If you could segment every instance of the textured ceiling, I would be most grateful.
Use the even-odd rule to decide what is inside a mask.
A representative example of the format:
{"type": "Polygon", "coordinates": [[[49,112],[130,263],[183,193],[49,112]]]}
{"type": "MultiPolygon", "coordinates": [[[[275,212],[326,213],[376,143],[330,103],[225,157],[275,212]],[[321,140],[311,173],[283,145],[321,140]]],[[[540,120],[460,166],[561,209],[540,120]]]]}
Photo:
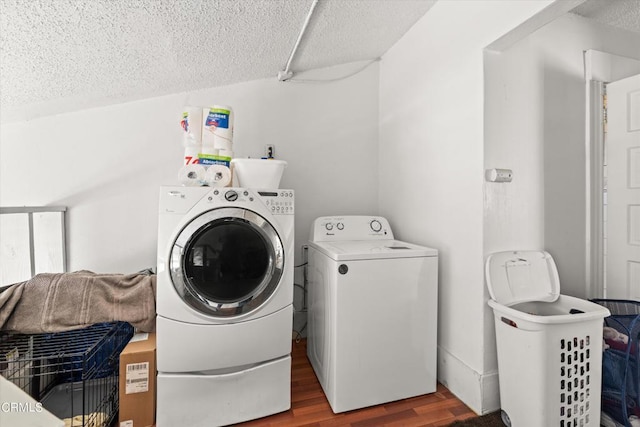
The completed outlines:
{"type": "MultiPolygon", "coordinates": [[[[4,122],[204,88],[214,87],[262,78],[275,78],[284,67],[314,0],[0,0],[0,119],[4,122]]],[[[295,72],[380,57],[434,4],[436,0],[319,0],[291,68],[295,72]]],[[[579,15],[639,32],[640,0],[588,0],[574,11],[579,15]]]]}
{"type": "MultiPolygon", "coordinates": [[[[284,68],[312,4],[312,0],[0,0],[0,111],[3,121],[29,116],[29,109],[48,110],[48,114],[124,101],[218,86],[275,76],[284,68]]],[[[319,0],[291,68],[294,72],[379,57],[401,37],[435,2],[425,0],[319,0]]]]}
{"type": "Polygon", "coordinates": [[[640,33],[640,0],[589,0],[575,8],[572,12],[581,16],[595,20],[602,23],[623,29],[640,33]]]}

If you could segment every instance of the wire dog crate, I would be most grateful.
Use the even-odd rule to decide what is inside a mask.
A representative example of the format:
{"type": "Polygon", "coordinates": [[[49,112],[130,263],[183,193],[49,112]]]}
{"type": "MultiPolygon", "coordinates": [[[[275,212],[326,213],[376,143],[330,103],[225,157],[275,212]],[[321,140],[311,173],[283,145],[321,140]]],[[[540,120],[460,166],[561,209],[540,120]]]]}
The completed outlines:
{"type": "Polygon", "coordinates": [[[10,334],[0,335],[0,374],[38,401],[49,411],[73,427],[109,427],[118,414],[118,374],[119,354],[133,336],[133,327],[125,322],[95,324],[85,329],[49,334],[10,334]]]}

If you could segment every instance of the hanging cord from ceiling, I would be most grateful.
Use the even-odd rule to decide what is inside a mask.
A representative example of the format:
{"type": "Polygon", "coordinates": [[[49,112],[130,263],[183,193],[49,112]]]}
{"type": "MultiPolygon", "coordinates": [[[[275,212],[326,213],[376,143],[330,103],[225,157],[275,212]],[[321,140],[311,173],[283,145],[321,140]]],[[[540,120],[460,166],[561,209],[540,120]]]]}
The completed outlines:
{"type": "Polygon", "coordinates": [[[327,83],[334,82],[346,79],[360,73],[376,62],[380,61],[382,59],[378,57],[367,62],[365,64],[349,74],[338,77],[333,78],[321,79],[310,79],[290,78],[287,82],[300,83],[327,83]]]}
{"type": "Polygon", "coordinates": [[[284,70],[280,71],[278,74],[278,80],[283,81],[289,80],[293,76],[293,72],[290,70],[291,64],[310,21],[310,20],[319,0],[313,0],[313,2],[294,46],[291,52],[288,60],[284,70]]]}

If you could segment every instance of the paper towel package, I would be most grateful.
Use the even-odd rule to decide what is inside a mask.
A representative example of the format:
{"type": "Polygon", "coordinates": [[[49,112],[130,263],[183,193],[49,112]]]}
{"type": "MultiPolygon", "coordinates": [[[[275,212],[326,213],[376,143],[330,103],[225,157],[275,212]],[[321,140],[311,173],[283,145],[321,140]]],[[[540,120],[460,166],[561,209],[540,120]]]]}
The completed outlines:
{"type": "Polygon", "coordinates": [[[201,151],[202,147],[202,109],[199,107],[195,107],[185,106],[182,116],[181,125],[183,132],[184,160],[183,165],[196,164],[199,162],[198,155],[201,151]]]}
{"type": "Polygon", "coordinates": [[[202,136],[202,142],[203,146],[209,146],[217,149],[232,150],[233,130],[233,112],[231,108],[227,106],[222,106],[214,105],[214,106],[203,109],[202,136]]]}
{"type": "Polygon", "coordinates": [[[204,166],[215,165],[222,165],[230,167],[231,158],[223,156],[217,155],[209,155],[200,153],[199,158],[199,163],[204,166]]]}
{"type": "Polygon", "coordinates": [[[183,130],[184,159],[182,167],[179,171],[178,176],[179,183],[186,186],[198,186],[207,185],[217,187],[230,186],[232,179],[230,164],[233,156],[232,145],[234,116],[230,106],[214,105],[206,108],[186,106],[182,115],[181,126],[183,130]]]}
{"type": "Polygon", "coordinates": [[[218,155],[220,150],[211,146],[202,146],[200,151],[200,155],[203,156],[216,156],[218,155]]]}
{"type": "Polygon", "coordinates": [[[190,145],[195,145],[199,146],[202,145],[202,111],[201,107],[196,107],[186,106],[182,115],[181,126],[184,132],[183,141],[185,146],[190,145]]]}
{"type": "Polygon", "coordinates": [[[184,152],[184,165],[195,164],[199,163],[199,158],[200,150],[198,146],[186,146],[184,152]]]}

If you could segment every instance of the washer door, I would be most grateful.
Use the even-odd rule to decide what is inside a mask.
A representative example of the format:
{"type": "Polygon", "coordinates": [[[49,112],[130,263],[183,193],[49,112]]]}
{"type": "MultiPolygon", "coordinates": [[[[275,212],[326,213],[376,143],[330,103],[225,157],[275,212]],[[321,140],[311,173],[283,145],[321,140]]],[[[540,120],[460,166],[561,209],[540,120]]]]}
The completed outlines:
{"type": "Polygon", "coordinates": [[[209,211],[197,217],[184,228],[178,236],[172,248],[169,265],[173,284],[177,292],[188,305],[202,313],[216,317],[229,317],[248,313],[260,307],[275,291],[283,274],[284,255],[282,242],[272,225],[261,216],[249,210],[238,208],[222,208],[209,211]]]}

